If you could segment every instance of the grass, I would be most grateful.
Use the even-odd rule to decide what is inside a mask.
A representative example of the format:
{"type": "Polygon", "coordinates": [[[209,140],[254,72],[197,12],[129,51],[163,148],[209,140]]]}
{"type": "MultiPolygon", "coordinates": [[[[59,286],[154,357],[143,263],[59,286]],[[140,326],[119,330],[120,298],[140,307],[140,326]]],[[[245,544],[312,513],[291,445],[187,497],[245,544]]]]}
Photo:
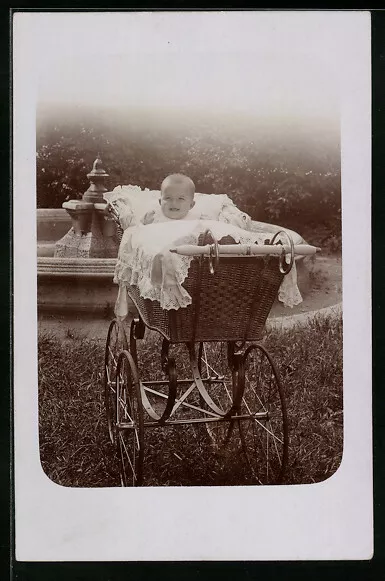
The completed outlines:
{"type": "MultiPolygon", "coordinates": [[[[39,356],[39,422],[41,462],[46,474],[57,484],[75,487],[99,487],[116,486],[120,483],[118,462],[114,446],[109,442],[101,383],[103,368],[104,346],[102,341],[80,339],[69,334],[64,342],[49,334],[40,334],[38,342],[39,356]]],[[[341,461],[343,444],[342,369],[342,318],[314,317],[305,327],[288,329],[284,331],[271,330],[265,335],[264,344],[276,359],[286,394],[290,433],[289,464],[285,478],[285,484],[315,483],[325,480],[336,471],[341,461]]],[[[196,427],[189,426],[185,429],[175,428],[146,430],[145,485],[190,485],[237,484],[237,475],[231,465],[226,472],[220,470],[207,442],[196,427]]],[[[157,340],[151,332],[142,343],[140,368],[152,371],[158,353],[157,340]]]]}

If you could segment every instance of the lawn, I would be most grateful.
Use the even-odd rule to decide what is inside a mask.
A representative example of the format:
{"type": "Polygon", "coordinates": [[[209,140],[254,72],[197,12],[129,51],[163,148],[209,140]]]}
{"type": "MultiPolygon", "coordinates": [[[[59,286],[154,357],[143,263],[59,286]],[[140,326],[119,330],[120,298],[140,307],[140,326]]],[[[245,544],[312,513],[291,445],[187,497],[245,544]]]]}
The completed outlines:
{"type": "MultiPolygon", "coordinates": [[[[119,466],[114,446],[109,441],[101,381],[103,371],[104,341],[81,339],[70,333],[64,342],[51,334],[40,333],[38,339],[40,452],[43,469],[53,481],[64,486],[81,487],[107,487],[120,485],[119,466]]],[[[314,316],[305,327],[295,327],[282,331],[272,330],[266,333],[263,342],[277,361],[286,397],[289,425],[289,461],[284,484],[316,483],[325,480],[336,471],[342,458],[343,440],[342,342],[342,318],[314,316]]],[[[146,433],[145,444],[144,483],[148,486],[171,485],[215,485],[238,484],[237,473],[229,465],[227,472],[218,471],[210,445],[195,425],[183,428],[156,428],[146,433]]],[[[141,351],[141,368],[151,370],[159,353],[154,337],[151,333],[144,339],[141,351]]]]}

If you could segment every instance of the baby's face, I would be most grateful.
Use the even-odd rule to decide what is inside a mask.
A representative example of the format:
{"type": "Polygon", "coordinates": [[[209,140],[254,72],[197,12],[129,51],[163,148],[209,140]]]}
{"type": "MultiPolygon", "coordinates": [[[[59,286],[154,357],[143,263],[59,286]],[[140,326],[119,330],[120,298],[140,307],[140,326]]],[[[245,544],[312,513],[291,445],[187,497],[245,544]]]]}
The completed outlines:
{"type": "Polygon", "coordinates": [[[171,219],[183,219],[194,205],[194,196],[188,185],[178,184],[173,184],[171,183],[163,188],[160,202],[162,211],[165,216],[171,219]]]}

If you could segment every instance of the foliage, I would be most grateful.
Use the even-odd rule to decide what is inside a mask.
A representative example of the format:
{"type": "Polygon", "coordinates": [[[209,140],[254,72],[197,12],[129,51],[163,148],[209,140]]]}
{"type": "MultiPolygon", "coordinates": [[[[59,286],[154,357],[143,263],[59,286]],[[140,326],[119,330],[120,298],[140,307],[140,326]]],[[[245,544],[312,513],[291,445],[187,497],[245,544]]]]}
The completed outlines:
{"type": "Polygon", "coordinates": [[[227,193],[241,209],[245,210],[255,219],[277,223],[304,233],[320,226],[327,229],[326,237],[334,236],[338,245],[341,229],[340,163],[339,136],[332,127],[319,128],[296,121],[289,124],[264,120],[254,121],[240,119],[230,121],[217,116],[209,118],[166,112],[150,116],[149,112],[100,109],[76,108],[45,108],[38,112],[37,135],[37,207],[60,207],[64,200],[79,198],[89,186],[87,175],[95,158],[99,152],[110,177],[107,185],[110,189],[119,184],[133,184],[158,190],[164,176],[176,171],[188,174],[196,182],[197,191],[215,193],[227,193]]]}

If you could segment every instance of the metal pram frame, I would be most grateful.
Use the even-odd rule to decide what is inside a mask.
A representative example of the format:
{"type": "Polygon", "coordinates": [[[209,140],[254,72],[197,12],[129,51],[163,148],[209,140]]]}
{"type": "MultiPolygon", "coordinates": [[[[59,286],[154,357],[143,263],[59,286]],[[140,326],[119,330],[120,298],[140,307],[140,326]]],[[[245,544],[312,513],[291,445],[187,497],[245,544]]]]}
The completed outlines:
{"type": "Polygon", "coordinates": [[[266,321],[284,277],[291,269],[297,254],[314,254],[318,249],[308,245],[294,246],[290,236],[284,231],[277,233],[266,246],[235,244],[230,237],[216,242],[210,231],[206,231],[196,246],[179,246],[171,251],[193,256],[187,277],[183,285],[192,298],[192,305],[176,310],[164,311],[158,302],[142,298],[137,287],[128,287],[127,291],[140,315],[133,320],[127,337],[123,323],[115,319],[111,322],[106,340],[104,371],[104,392],[110,440],[116,446],[120,465],[121,485],[126,486],[140,486],[145,484],[145,431],[155,427],[194,425],[204,427],[204,433],[213,449],[228,461],[231,456],[235,471],[240,462],[245,484],[283,484],[288,461],[289,439],[285,394],[274,359],[261,342],[266,321]],[[156,375],[149,375],[138,357],[138,347],[147,329],[155,331],[162,336],[161,351],[157,354],[159,365],[156,375]],[[284,236],[288,243],[277,241],[284,236]]]}

